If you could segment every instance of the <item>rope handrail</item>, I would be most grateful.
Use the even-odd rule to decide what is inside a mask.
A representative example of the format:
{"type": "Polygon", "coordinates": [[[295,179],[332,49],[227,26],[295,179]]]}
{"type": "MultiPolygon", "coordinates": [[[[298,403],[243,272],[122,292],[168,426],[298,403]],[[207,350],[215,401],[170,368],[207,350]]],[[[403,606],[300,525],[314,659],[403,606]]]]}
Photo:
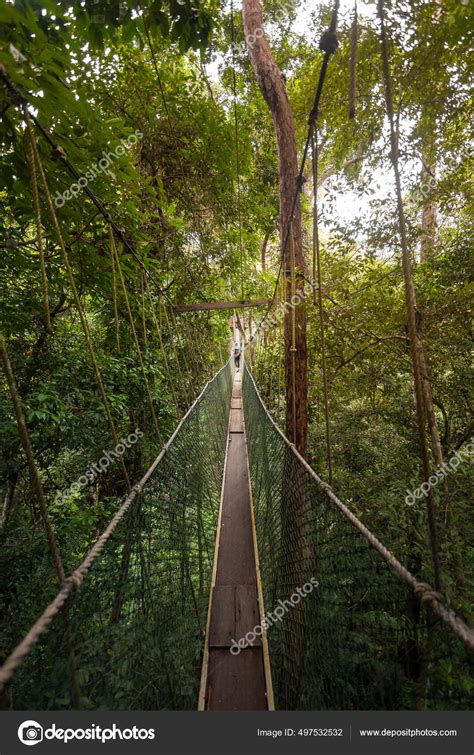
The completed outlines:
{"type": "Polygon", "coordinates": [[[101,554],[106,544],[130,508],[137,497],[141,493],[172,445],[178,434],[185,423],[210,387],[229,365],[229,359],[219,371],[207,382],[198,396],[182,418],[154,461],[139,482],[135,484],[107,527],[77,568],[64,580],[60,589],[57,594],[21,641],[14,649],[0,668],[0,692],[9,680],[16,669],[31,650],[54,619],[59,613],[73,591],[79,589],[95,561],[101,554]]]}
{"type": "Polygon", "coordinates": [[[419,581],[394,555],[361,521],[339,498],[328,484],[321,479],[286,436],[271,416],[259,392],[252,374],[245,363],[245,376],[250,379],[261,406],[273,428],[306,471],[328,498],[359,531],[378,552],[394,572],[411,587],[415,595],[420,602],[428,604],[435,614],[444,621],[469,649],[474,652],[474,631],[451,609],[447,609],[443,603],[447,601],[442,594],[434,590],[431,585],[419,581]]]}

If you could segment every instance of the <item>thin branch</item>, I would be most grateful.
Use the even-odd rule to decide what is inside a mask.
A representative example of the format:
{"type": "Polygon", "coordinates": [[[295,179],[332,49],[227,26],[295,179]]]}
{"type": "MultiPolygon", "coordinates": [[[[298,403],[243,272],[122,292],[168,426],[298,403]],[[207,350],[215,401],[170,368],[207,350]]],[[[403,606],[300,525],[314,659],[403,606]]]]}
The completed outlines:
{"type": "Polygon", "coordinates": [[[318,179],[317,186],[319,189],[327,179],[336,174],[344,170],[351,165],[361,161],[365,159],[365,155],[359,155],[345,160],[340,167],[333,166],[320,174],[318,179]]]}

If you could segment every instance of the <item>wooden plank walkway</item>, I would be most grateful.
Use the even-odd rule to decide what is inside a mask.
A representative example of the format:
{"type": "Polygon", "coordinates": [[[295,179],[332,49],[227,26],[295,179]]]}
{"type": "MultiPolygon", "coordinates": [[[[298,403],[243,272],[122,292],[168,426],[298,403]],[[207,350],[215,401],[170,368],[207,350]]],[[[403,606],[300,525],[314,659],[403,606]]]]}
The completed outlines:
{"type": "Polygon", "coordinates": [[[252,647],[241,649],[240,654],[231,654],[231,640],[237,641],[260,624],[263,617],[263,601],[259,579],[258,560],[252,506],[242,405],[242,371],[235,374],[229,421],[229,433],[220,512],[217,533],[213,576],[201,682],[199,710],[262,710],[273,709],[273,698],[266,637],[256,639],[252,647]]]}

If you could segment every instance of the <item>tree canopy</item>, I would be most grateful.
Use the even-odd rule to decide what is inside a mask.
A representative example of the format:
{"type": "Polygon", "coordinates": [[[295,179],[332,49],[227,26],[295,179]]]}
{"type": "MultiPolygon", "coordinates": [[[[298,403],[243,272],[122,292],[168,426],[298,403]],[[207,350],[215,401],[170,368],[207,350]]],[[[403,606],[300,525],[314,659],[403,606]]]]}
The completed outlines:
{"type": "MultiPolygon", "coordinates": [[[[63,160],[34,125],[34,139],[52,197],[114,420],[121,436],[141,427],[146,437],[128,453],[125,462],[131,481],[137,480],[206,381],[229,356],[229,312],[174,313],[173,306],[188,303],[273,297],[280,264],[278,160],[272,120],[250,63],[240,9],[214,0],[154,0],[144,8],[130,1],[92,0],[77,2],[0,0],[0,64],[15,87],[27,98],[29,110],[49,132],[124,236],[116,240],[124,286],[111,248],[108,221],[68,173],[63,160]],[[146,376],[161,436],[157,439],[143,389],[146,376]],[[130,330],[127,295],[136,332],[130,330]]],[[[406,494],[420,484],[418,452],[400,250],[380,51],[380,25],[373,2],[359,3],[355,119],[347,117],[352,6],[343,4],[338,23],[339,46],[330,63],[317,122],[319,153],[318,203],[329,418],[335,489],[421,578],[432,581],[424,501],[406,505],[406,494]]],[[[472,335],[468,314],[472,291],[472,158],[468,132],[472,110],[468,48],[473,6],[456,0],[386,0],[387,26],[408,244],[418,302],[418,328],[425,347],[435,413],[444,460],[466,447],[473,433],[470,392],[472,335]]],[[[75,564],[107,522],[127,484],[114,465],[93,484],[57,498],[112,441],[54,225],[40,181],[39,206],[35,202],[29,136],[21,109],[0,81],[0,323],[10,354],[53,524],[69,565],[75,564]],[[45,328],[40,241],[43,247],[52,329],[45,328]]],[[[2,636],[7,647],[32,620],[53,589],[45,541],[31,497],[31,483],[5,381],[0,396],[2,535],[5,543],[0,560],[9,623],[2,636]],[[32,600],[18,609],[21,591],[29,591],[32,600]]],[[[295,121],[298,152],[303,149],[322,56],[317,42],[329,22],[332,6],[324,1],[305,8],[270,0],[264,3],[264,25],[285,84],[295,121]]],[[[473,527],[469,507],[470,469],[467,462],[434,490],[444,588],[456,609],[468,620],[472,593],[473,527]]],[[[308,324],[308,458],[323,477],[327,475],[320,332],[316,297],[306,301],[308,324]]],[[[283,336],[278,323],[248,347],[248,359],[263,397],[278,423],[284,418],[283,336]]],[[[308,161],[301,198],[305,276],[312,278],[312,170],[308,161]]],[[[239,311],[239,324],[248,336],[256,330],[264,311],[239,311]]],[[[434,450],[429,450],[433,470],[438,465],[434,450]]]]}

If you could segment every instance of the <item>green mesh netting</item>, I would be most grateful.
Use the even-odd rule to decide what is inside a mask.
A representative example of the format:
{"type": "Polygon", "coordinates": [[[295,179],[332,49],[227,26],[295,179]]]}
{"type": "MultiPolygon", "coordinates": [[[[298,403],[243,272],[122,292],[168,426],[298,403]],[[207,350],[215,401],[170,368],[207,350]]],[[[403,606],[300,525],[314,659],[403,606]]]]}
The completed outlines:
{"type": "Polygon", "coordinates": [[[267,614],[285,613],[280,621],[277,617],[268,630],[270,657],[276,704],[279,709],[445,709],[468,708],[473,701],[472,659],[462,642],[413,596],[412,590],[389,567],[381,556],[320,488],[273,425],[261,401],[250,373],[246,368],[243,386],[243,401],[264,599],[267,614]],[[311,578],[320,583],[292,606],[287,601],[305,585],[311,585],[311,578]]]}
{"type": "Polygon", "coordinates": [[[75,665],[80,694],[80,707],[90,709],[196,709],[204,634],[206,623],[215,536],[225,454],[233,370],[229,362],[215,377],[185,420],[156,470],[119,525],[82,585],[15,673],[5,693],[13,709],[59,709],[72,707],[74,698],[70,670],[71,661],[75,665]]]}

